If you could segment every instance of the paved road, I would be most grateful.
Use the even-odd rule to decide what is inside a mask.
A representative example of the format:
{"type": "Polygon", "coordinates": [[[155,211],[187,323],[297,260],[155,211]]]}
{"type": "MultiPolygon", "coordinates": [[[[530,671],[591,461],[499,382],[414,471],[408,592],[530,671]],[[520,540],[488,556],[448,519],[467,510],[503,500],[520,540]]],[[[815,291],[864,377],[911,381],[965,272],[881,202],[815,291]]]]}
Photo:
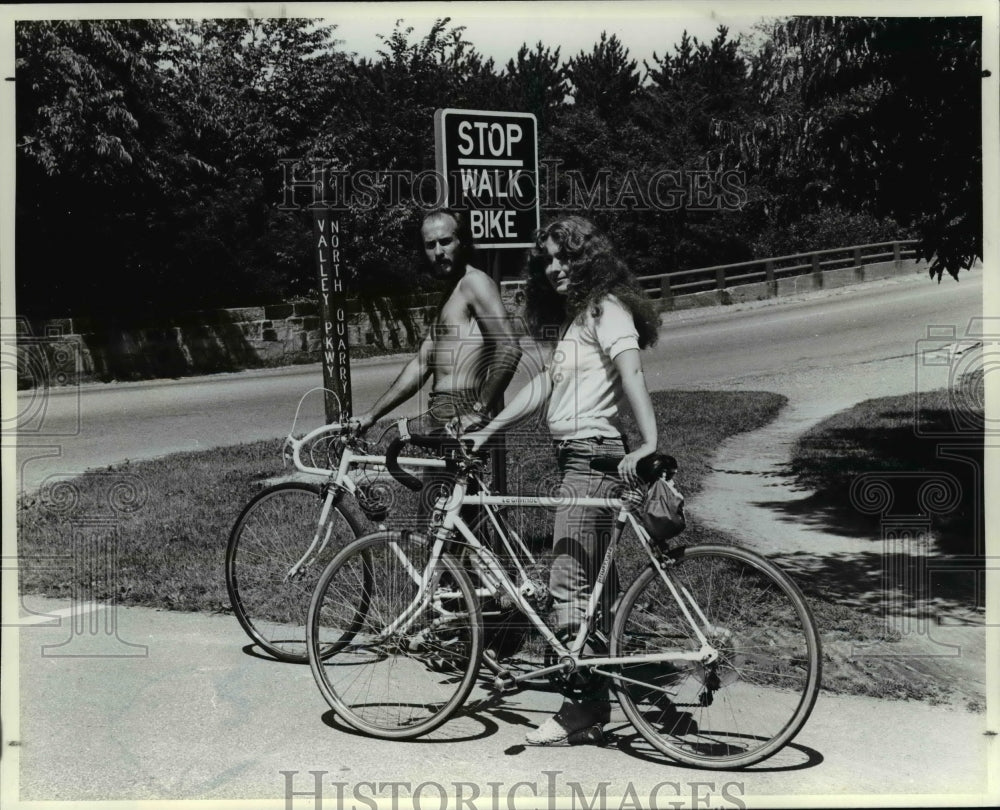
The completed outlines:
{"type": "MultiPolygon", "coordinates": [[[[922,274],[756,305],[670,313],[664,319],[659,346],[643,355],[650,389],[724,387],[763,375],[830,368],[830,393],[848,402],[851,395],[851,367],[892,356],[910,356],[931,325],[945,325],[964,335],[970,318],[982,314],[982,272],[965,274],[961,283],[932,284],[922,274]]],[[[70,475],[94,466],[285,435],[290,428],[300,396],[322,380],[318,365],[286,369],[225,374],[190,379],[122,384],[90,384],[78,388],[19,393],[18,409],[34,430],[21,436],[18,452],[19,490],[35,488],[50,475],[70,475]]],[[[356,363],[352,373],[355,402],[361,408],[371,403],[401,366],[399,358],[356,363]]],[[[305,401],[298,424],[308,428],[321,424],[322,398],[315,393],[305,401]]],[[[401,413],[414,413],[414,405],[406,405],[401,413]]],[[[528,362],[537,362],[537,353],[529,353],[528,362]]]]}
{"type": "MultiPolygon", "coordinates": [[[[52,655],[69,634],[65,614],[59,626],[35,626],[20,633],[20,718],[5,717],[5,739],[18,741],[0,762],[7,774],[20,767],[22,800],[282,798],[289,770],[295,791],[313,791],[311,771],[320,771],[327,806],[336,806],[337,788],[390,798],[392,788],[364,783],[437,781],[453,796],[457,780],[476,784],[483,793],[475,807],[504,807],[508,793],[547,795],[551,779],[558,794],[570,797],[578,782],[588,802],[602,780],[609,782],[608,797],[635,790],[635,803],[648,804],[651,788],[662,783],[656,802],[709,795],[709,806],[731,807],[754,796],[756,805],[773,805],[781,795],[802,806],[821,793],[848,807],[895,794],[897,803],[984,801],[988,758],[997,763],[996,738],[986,716],[943,707],[823,695],[800,738],[779,756],[743,774],[686,770],[651,755],[620,725],[613,748],[524,749],[523,731],[558,705],[558,696],[529,690],[496,703],[478,691],[482,703],[472,715],[448,724],[430,741],[403,744],[364,740],[338,729],[305,668],[274,664],[252,656],[238,627],[230,617],[174,614],[133,608],[91,617],[113,622],[116,635],[93,636],[126,658],[65,658],[52,655]]],[[[742,387],[781,391],[793,379],[827,380],[831,402],[848,404],[870,393],[866,382],[882,362],[908,363],[929,326],[953,327],[961,338],[970,319],[981,314],[981,279],[970,274],[961,284],[930,285],[923,279],[900,279],[774,305],[671,315],[665,322],[659,347],[645,359],[653,388],[742,387]]],[[[150,384],[91,387],[50,397],[52,425],[80,410],[82,431],[71,441],[51,441],[64,455],[26,463],[24,484],[30,489],[51,474],[114,461],[283,434],[296,396],[319,377],[316,368],[150,384]]],[[[392,362],[361,365],[354,375],[359,403],[370,399],[394,370],[392,362]]],[[[55,615],[67,605],[29,597],[24,605],[36,613],[55,615]]],[[[423,806],[440,806],[433,788],[426,788],[423,806]]],[[[294,807],[315,807],[309,795],[295,798],[294,807]]]]}
{"type": "MultiPolygon", "coordinates": [[[[609,782],[608,796],[627,794],[630,783],[646,807],[651,790],[661,782],[659,808],[694,789],[713,793],[711,807],[734,807],[721,793],[726,784],[738,798],[755,797],[757,806],[775,806],[774,796],[795,796],[793,807],[807,805],[806,795],[838,796],[844,806],[863,806],[865,796],[896,794],[949,796],[948,803],[961,795],[986,792],[986,758],[997,755],[995,737],[987,736],[984,715],[921,704],[821,695],[810,721],[792,744],[770,760],[742,772],[708,772],[670,763],[635,737],[617,707],[611,721],[613,747],[525,748],[523,733],[559,706],[558,694],[528,690],[491,702],[491,694],[477,687],[470,700],[481,702],[469,716],[455,718],[425,740],[411,742],[376,741],[347,733],[336,722],[316,688],[308,667],[274,663],[248,654],[246,638],[231,617],[127,609],[115,617],[120,644],[106,644],[105,653],[137,654],[137,658],[57,658],[60,648],[42,649],[68,640],[68,627],[35,627],[21,632],[23,710],[16,751],[21,761],[21,795],[24,800],[166,799],[264,799],[284,796],[285,771],[295,771],[294,790],[312,790],[312,771],[322,771],[328,808],[336,808],[334,782],[347,783],[348,796],[365,781],[438,782],[455,794],[454,782],[476,783],[488,797],[490,781],[501,783],[501,803],[518,782],[527,782],[545,796],[552,771],[560,796],[571,797],[575,781],[591,798],[601,782],[609,782]],[[691,785],[714,782],[715,790],[691,785]]],[[[52,614],[65,604],[30,598],[33,610],[52,614]]],[[[309,797],[296,799],[294,808],[314,810],[309,797]]],[[[439,808],[435,792],[430,792],[424,807],[439,808]]],[[[486,799],[476,808],[495,810],[486,799]]],[[[530,786],[518,794],[530,799],[530,786]]]]}

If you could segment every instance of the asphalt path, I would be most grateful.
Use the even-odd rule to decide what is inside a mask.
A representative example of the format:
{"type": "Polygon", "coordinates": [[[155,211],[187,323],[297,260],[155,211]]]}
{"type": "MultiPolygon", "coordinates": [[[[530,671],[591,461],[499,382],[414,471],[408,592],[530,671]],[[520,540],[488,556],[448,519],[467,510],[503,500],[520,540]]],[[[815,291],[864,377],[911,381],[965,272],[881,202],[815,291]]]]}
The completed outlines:
{"type": "MultiPolygon", "coordinates": [[[[774,807],[780,795],[803,807],[822,795],[846,807],[866,806],[874,797],[896,795],[904,807],[924,802],[943,806],[986,791],[987,761],[998,753],[981,714],[923,704],[821,694],[810,720],[793,742],[771,759],[743,771],[704,771],[670,762],[637,737],[616,705],[609,726],[610,746],[525,747],[523,734],[560,706],[558,694],[530,689],[498,698],[478,685],[469,698],[470,710],[418,742],[372,740],[349,732],[337,721],[316,688],[308,666],[281,664],[256,656],[232,617],[173,613],[134,608],[99,617],[101,628],[114,625],[114,640],[104,635],[104,654],[112,657],[60,658],[69,639],[64,603],[32,598],[25,604],[52,619],[21,630],[22,708],[16,746],[5,753],[20,757],[22,801],[46,800],[271,799],[281,808],[289,771],[294,791],[314,792],[313,770],[322,772],[324,807],[338,808],[335,782],[343,783],[348,796],[376,792],[362,784],[408,783],[410,793],[422,782],[443,784],[455,808],[456,781],[478,786],[484,797],[475,810],[504,810],[510,792],[524,800],[547,795],[554,779],[556,795],[572,799],[575,784],[588,803],[604,782],[608,797],[628,795],[631,786],[643,807],[710,795],[709,807],[735,807],[722,791],[759,806],[774,807]],[[500,803],[491,804],[489,782],[500,783],[500,803]]],[[[429,788],[422,807],[440,808],[438,794],[429,788]]],[[[314,810],[309,795],[294,798],[294,808],[314,810]]],[[[391,788],[383,788],[379,797],[389,800],[391,788]]],[[[611,799],[603,807],[618,808],[621,802],[611,799]]]]}
{"type": "MultiPolygon", "coordinates": [[[[888,800],[901,805],[995,803],[997,787],[986,780],[997,761],[995,717],[954,708],[822,694],[811,719],[792,745],[768,761],[741,773],[696,771],[668,762],[643,746],[617,714],[613,717],[611,747],[524,748],[523,734],[560,703],[556,694],[531,689],[497,700],[483,687],[473,693],[474,709],[421,742],[394,743],[358,737],[345,731],[327,709],[306,667],[276,664],[254,655],[233,618],[136,609],[100,610],[76,620],[93,622],[91,657],[65,657],[70,618],[68,604],[26,596],[21,605],[19,684],[5,672],[5,689],[20,695],[20,715],[5,717],[5,777],[19,772],[21,800],[271,799],[274,807],[313,807],[318,778],[325,806],[369,806],[359,795],[390,801],[395,781],[404,800],[424,781],[421,806],[441,807],[436,786],[474,798],[471,807],[506,807],[509,795],[528,801],[553,792],[584,807],[604,788],[606,800],[596,806],[668,806],[671,801],[726,807],[817,803],[857,807],[888,800]],[[284,802],[288,787],[297,792],[291,805],[284,802]]],[[[651,389],[756,388],[828,399],[831,408],[880,394],[883,368],[897,389],[911,371],[920,386],[920,351],[932,327],[938,344],[961,343],[974,319],[982,315],[981,273],[937,286],[922,275],[759,304],[666,315],[658,347],[643,356],[651,389]]],[[[86,386],[47,394],[44,415],[49,433],[25,440],[18,449],[23,489],[94,466],[285,434],[299,396],[319,380],[318,366],[152,383],[86,386]]],[[[356,364],[353,374],[356,403],[367,405],[400,367],[399,359],[356,364]]],[[[307,428],[321,419],[319,398],[299,416],[307,428]]],[[[22,394],[19,408],[40,402],[22,394]]]]}

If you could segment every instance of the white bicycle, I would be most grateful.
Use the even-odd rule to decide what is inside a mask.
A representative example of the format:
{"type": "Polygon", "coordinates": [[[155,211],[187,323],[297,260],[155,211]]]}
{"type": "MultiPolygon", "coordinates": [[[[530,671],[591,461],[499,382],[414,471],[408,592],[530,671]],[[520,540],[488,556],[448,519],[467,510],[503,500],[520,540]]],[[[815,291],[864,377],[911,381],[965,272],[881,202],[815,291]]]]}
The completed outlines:
{"type": "MultiPolygon", "coordinates": [[[[483,465],[452,439],[413,436],[413,443],[440,451],[455,479],[450,491],[438,500],[429,532],[380,531],[357,540],[341,550],[321,574],[308,611],[307,644],[312,672],[325,699],[343,721],[362,733],[390,739],[416,738],[440,726],[464,704],[485,661],[493,672],[488,685],[501,693],[535,680],[556,680],[566,689],[584,677],[607,677],[631,725],[655,748],[680,762],[716,769],[744,767],[773,755],[792,739],[810,715],[820,686],[821,657],[819,636],[807,604],[794,582],[773,563],[743,548],[716,544],[666,548],[654,542],[622,498],[575,498],[576,506],[616,509],[616,527],[579,626],[571,639],[564,641],[545,623],[545,588],[526,566],[521,540],[512,534],[500,511],[510,507],[559,507],[571,502],[565,497],[520,497],[476,491],[483,465]],[[531,667],[483,653],[483,614],[502,604],[513,604],[541,639],[542,653],[531,667]],[[595,632],[602,590],[625,527],[630,526],[649,562],[618,600],[607,642],[595,632]],[[463,506],[483,509],[486,521],[473,528],[463,519],[463,506]]],[[[413,488],[420,484],[393,463],[399,440],[387,452],[386,466],[403,483],[413,488]]],[[[669,457],[654,457],[641,473],[670,475],[669,457]]],[[[594,459],[592,466],[607,472],[615,469],[619,459],[594,459]]]]}

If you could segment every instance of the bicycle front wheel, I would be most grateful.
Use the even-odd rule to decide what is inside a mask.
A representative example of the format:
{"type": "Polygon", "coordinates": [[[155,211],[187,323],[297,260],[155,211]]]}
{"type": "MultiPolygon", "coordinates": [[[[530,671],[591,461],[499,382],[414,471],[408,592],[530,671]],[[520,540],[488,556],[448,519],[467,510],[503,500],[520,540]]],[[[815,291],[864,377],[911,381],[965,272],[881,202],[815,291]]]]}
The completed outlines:
{"type": "Polygon", "coordinates": [[[669,653],[694,653],[703,647],[692,625],[696,625],[719,656],[713,661],[638,661],[615,668],[621,677],[612,678],[622,709],[640,734],[659,751],[683,763],[710,769],[739,768],[764,760],[787,744],[807,720],[819,691],[821,664],[820,642],[809,608],[794,582],[771,562],[743,548],[717,545],[686,547],[664,576],[651,566],[641,573],[627,590],[615,619],[611,643],[611,656],[648,656],[669,653]]]}
{"type": "Polygon", "coordinates": [[[310,605],[307,627],[311,668],[323,696],[341,719],[359,731],[383,738],[402,739],[418,737],[440,726],[463,704],[473,686],[481,656],[481,620],[476,596],[467,575],[450,555],[444,554],[431,566],[429,544],[419,535],[383,531],[361,538],[337,555],[321,576],[310,605]]]}
{"type": "Polygon", "coordinates": [[[248,636],[263,650],[278,660],[303,663],[307,661],[305,622],[310,599],[321,572],[337,553],[361,534],[358,522],[351,514],[333,506],[324,525],[319,525],[323,501],[319,485],[296,482],[286,482],[264,489],[250,501],[235,523],[228,541],[225,572],[227,588],[235,615],[248,636]],[[318,534],[320,540],[309,557],[304,556],[318,534]]]}

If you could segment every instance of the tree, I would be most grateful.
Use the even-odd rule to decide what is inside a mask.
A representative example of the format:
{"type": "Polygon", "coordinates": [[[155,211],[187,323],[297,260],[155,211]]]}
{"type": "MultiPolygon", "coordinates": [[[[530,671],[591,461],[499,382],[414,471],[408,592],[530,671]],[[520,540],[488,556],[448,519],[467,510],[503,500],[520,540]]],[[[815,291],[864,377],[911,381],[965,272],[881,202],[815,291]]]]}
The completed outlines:
{"type": "Polygon", "coordinates": [[[168,33],[165,24],[156,20],[131,21],[65,21],[18,22],[16,43],[17,151],[49,176],[75,176],[108,182],[110,178],[125,176],[132,180],[159,177],[162,167],[155,163],[145,126],[159,123],[152,103],[161,89],[156,63],[168,33]]]}
{"type": "Polygon", "coordinates": [[[491,109],[504,94],[504,83],[492,59],[486,59],[464,38],[464,28],[450,25],[450,18],[437,19],[425,36],[413,38],[413,28],[398,23],[392,33],[381,37],[383,45],[376,60],[361,59],[350,67],[335,104],[316,133],[308,152],[324,160],[328,168],[346,173],[356,181],[364,171],[367,191],[339,204],[342,226],[350,237],[346,248],[355,274],[351,287],[363,297],[372,298],[402,289],[417,291],[433,284],[423,273],[416,272],[424,258],[417,253],[420,203],[429,206],[436,200],[430,173],[435,169],[433,123],[435,109],[448,107],[491,109]],[[413,183],[421,172],[425,172],[418,185],[413,183]]]}
{"type": "Polygon", "coordinates": [[[571,89],[566,77],[566,69],[559,64],[560,47],[552,51],[539,41],[531,52],[526,43],[522,44],[515,58],[508,61],[504,73],[504,77],[511,109],[533,113],[537,117],[539,133],[545,133],[554,113],[565,105],[565,100],[571,89]]]}
{"type": "Polygon", "coordinates": [[[336,52],[331,28],[305,20],[223,20],[162,22],[122,21],[21,23],[17,30],[18,236],[18,309],[29,314],[98,315],[106,320],[145,319],[150,313],[244,303],[286,292],[309,266],[309,222],[275,211],[280,199],[280,157],[301,154],[330,105],[346,58],[336,52]],[[122,307],[119,291],[128,290],[128,307],[122,307]]]}
{"type": "Polygon", "coordinates": [[[17,226],[17,287],[21,312],[32,313],[84,314],[93,309],[109,309],[111,294],[118,289],[138,289],[140,301],[149,297],[140,257],[157,238],[145,228],[151,211],[164,210],[165,187],[203,169],[190,156],[163,147],[171,136],[171,120],[163,113],[168,88],[158,67],[170,36],[168,25],[154,20],[112,21],[43,21],[18,23],[16,32],[17,226]]]}
{"type": "Polygon", "coordinates": [[[817,192],[830,201],[881,217],[890,216],[919,232],[919,256],[930,263],[930,275],[940,280],[944,270],[954,277],[982,256],[981,93],[981,19],[972,17],[922,18],[799,17],[776,23],[753,69],[767,110],[752,127],[731,130],[729,140],[744,158],[759,167],[787,172],[788,168],[811,175],[817,192]],[[767,140],[780,141],[780,149],[767,149],[767,140]]]}
{"type": "Polygon", "coordinates": [[[638,95],[641,81],[635,60],[629,60],[629,52],[614,34],[610,37],[603,31],[600,40],[589,54],[582,51],[570,60],[566,68],[566,74],[572,85],[572,92],[576,105],[593,107],[602,117],[607,118],[620,113],[638,95]]]}
{"type": "Polygon", "coordinates": [[[336,27],[305,19],[218,19],[175,23],[175,49],[161,65],[173,89],[179,146],[196,154],[216,170],[211,182],[194,189],[175,208],[177,237],[163,258],[173,267],[189,268],[203,280],[201,291],[205,306],[255,303],[309,290],[314,277],[309,217],[278,210],[284,176],[280,160],[302,158],[311,148],[315,135],[342,93],[349,65],[334,36],[336,27]]]}

